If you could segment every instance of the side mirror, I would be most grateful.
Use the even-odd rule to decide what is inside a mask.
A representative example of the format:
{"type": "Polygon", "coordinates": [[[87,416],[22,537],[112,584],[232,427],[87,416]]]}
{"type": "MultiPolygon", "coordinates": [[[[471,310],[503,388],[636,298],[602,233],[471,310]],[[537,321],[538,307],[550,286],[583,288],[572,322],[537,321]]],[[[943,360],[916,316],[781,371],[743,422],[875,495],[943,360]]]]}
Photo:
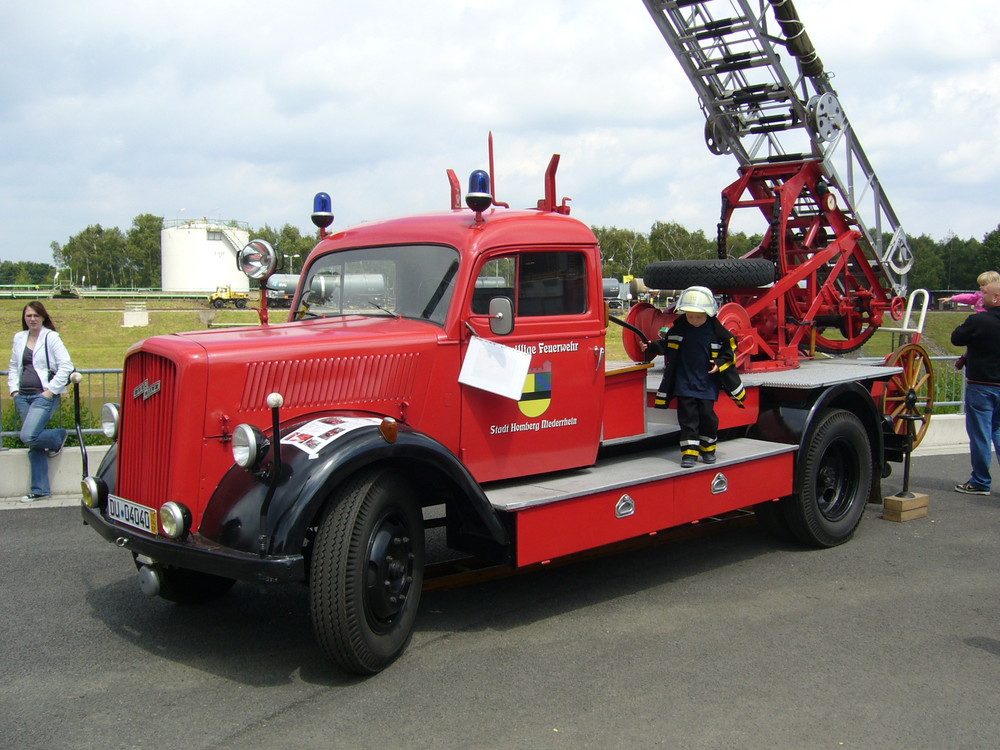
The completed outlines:
{"type": "Polygon", "coordinates": [[[513,332],[514,326],[513,305],[511,300],[507,297],[495,297],[490,300],[489,306],[490,328],[492,333],[501,336],[508,335],[513,332]]]}

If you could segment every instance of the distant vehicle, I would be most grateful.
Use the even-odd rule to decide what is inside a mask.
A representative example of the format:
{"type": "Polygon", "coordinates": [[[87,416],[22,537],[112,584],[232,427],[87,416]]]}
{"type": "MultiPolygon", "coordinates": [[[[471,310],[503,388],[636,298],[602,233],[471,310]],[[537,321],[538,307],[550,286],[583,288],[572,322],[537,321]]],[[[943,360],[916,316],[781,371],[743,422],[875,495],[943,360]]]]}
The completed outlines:
{"type": "Polygon", "coordinates": [[[246,309],[249,299],[249,294],[244,292],[234,292],[230,286],[219,286],[214,293],[208,297],[209,304],[216,309],[221,309],[231,302],[237,309],[246,309]]]}
{"type": "Polygon", "coordinates": [[[266,286],[267,301],[269,306],[279,308],[286,308],[290,307],[299,279],[299,274],[276,274],[267,279],[266,286]]]}

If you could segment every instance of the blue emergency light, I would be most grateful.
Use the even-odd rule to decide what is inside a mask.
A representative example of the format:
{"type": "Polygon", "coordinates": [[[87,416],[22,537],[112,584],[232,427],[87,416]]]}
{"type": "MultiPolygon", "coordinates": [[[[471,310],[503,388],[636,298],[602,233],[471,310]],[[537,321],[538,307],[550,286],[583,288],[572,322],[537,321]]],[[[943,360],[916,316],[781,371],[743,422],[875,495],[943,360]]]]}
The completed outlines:
{"type": "Polygon", "coordinates": [[[479,213],[487,209],[492,205],[493,199],[490,187],[490,178],[488,173],[483,170],[475,170],[470,174],[469,183],[469,191],[465,198],[467,205],[473,210],[479,213]]]}
{"type": "Polygon", "coordinates": [[[332,212],[332,201],[330,195],[324,192],[319,192],[314,196],[313,207],[313,212],[311,216],[312,221],[315,226],[321,229],[325,229],[333,223],[334,219],[334,215],[332,212]]]}

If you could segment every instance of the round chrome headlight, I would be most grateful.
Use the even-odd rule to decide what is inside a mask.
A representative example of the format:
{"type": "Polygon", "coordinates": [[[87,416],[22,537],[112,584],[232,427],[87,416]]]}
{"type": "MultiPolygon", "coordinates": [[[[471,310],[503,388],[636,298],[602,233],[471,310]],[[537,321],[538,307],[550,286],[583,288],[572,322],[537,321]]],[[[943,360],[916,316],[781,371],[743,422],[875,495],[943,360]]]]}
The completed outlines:
{"type": "Polygon", "coordinates": [[[191,521],[191,512],[183,505],[174,501],[170,501],[162,505],[159,512],[160,520],[160,526],[165,535],[173,539],[179,538],[185,535],[189,529],[191,521]]]}
{"type": "Polygon", "coordinates": [[[271,244],[265,240],[259,239],[253,239],[237,254],[237,265],[240,271],[252,279],[258,280],[263,279],[273,273],[277,266],[277,252],[271,244]]]}
{"type": "Polygon", "coordinates": [[[107,486],[103,481],[92,476],[87,476],[81,480],[82,501],[85,506],[94,509],[104,506],[107,500],[108,490],[107,486]]]}
{"type": "Polygon", "coordinates": [[[269,445],[267,440],[259,429],[249,424],[240,424],[234,429],[232,441],[232,452],[235,463],[245,469],[253,469],[263,457],[269,445]]]}
{"type": "Polygon", "coordinates": [[[117,438],[120,421],[120,412],[118,404],[112,403],[106,403],[102,406],[101,415],[101,426],[103,434],[113,441],[117,438]]]}

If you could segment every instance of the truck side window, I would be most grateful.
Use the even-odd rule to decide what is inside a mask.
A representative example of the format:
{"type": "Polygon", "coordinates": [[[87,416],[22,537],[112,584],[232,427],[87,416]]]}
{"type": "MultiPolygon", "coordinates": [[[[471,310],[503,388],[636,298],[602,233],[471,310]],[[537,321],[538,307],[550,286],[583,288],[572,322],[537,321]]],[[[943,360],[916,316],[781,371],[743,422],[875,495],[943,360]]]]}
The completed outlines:
{"type": "Polygon", "coordinates": [[[585,260],[583,253],[559,251],[523,253],[520,258],[516,315],[521,316],[540,316],[581,314],[587,310],[585,260]]]}
{"type": "Polygon", "coordinates": [[[491,260],[484,265],[475,283],[472,306],[473,314],[487,314],[490,300],[495,297],[507,297],[516,302],[515,313],[519,316],[540,316],[582,314],[587,310],[585,258],[583,253],[563,251],[523,252],[491,260]]]}
{"type": "Polygon", "coordinates": [[[506,256],[488,261],[483,267],[476,280],[473,295],[472,310],[474,314],[484,315],[488,313],[490,300],[495,297],[508,297],[513,303],[517,261],[516,256],[506,256]]]}

